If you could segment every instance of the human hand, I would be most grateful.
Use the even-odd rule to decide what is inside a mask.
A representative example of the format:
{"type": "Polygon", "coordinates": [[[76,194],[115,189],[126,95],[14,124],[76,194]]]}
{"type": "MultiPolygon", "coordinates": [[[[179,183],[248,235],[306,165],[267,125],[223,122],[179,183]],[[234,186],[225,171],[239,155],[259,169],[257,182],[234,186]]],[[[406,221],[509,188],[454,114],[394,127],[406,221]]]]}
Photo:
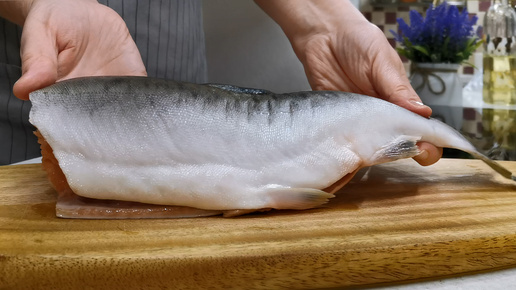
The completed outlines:
{"type": "MultiPolygon", "coordinates": [[[[298,57],[303,64],[309,82],[313,90],[334,90],[358,93],[384,99],[425,117],[430,117],[432,110],[428,107],[422,104],[421,100],[413,89],[408,79],[403,65],[396,51],[391,47],[382,31],[368,21],[348,1],[304,1],[302,5],[295,1],[256,1],[268,14],[278,22],[288,37],[298,57]]],[[[428,143],[422,142],[418,144],[421,153],[413,159],[422,165],[429,165],[438,161],[442,155],[442,148],[438,148],[428,143]]]]}
{"type": "Polygon", "coordinates": [[[138,50],[128,31],[124,21],[115,11],[93,0],[33,0],[26,7],[27,11],[21,14],[26,15],[23,25],[21,44],[22,75],[13,88],[14,93],[18,98],[28,100],[30,92],[52,84],[61,80],[83,76],[114,75],[133,75],[146,76],[146,71],[138,50]]]}
{"type": "MultiPolygon", "coordinates": [[[[356,28],[360,33],[354,32],[350,33],[335,31],[334,35],[315,35],[302,45],[302,61],[311,87],[315,90],[338,90],[358,93],[384,99],[428,118],[432,112],[430,108],[422,104],[421,100],[411,86],[402,63],[397,54],[388,42],[383,33],[376,26],[366,23],[360,25],[356,24],[356,28]]],[[[413,158],[422,165],[430,165],[438,161],[442,155],[442,149],[425,142],[418,143],[421,153],[413,158]]]]}

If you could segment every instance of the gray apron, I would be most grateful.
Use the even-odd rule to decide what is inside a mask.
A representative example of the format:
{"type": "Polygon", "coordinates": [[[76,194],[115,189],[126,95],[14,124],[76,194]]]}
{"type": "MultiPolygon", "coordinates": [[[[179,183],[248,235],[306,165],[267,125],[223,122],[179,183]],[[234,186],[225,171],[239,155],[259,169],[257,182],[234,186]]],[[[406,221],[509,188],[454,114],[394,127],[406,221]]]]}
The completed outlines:
{"type": "MultiPolygon", "coordinates": [[[[202,4],[200,0],[100,0],[99,3],[109,6],[122,16],[141,54],[149,76],[198,83],[203,83],[207,81],[207,73],[202,15],[202,4]]],[[[19,55],[21,28],[5,20],[0,18],[0,165],[13,163],[40,156],[39,146],[33,133],[34,128],[28,121],[30,102],[17,99],[12,93],[12,87],[21,74],[21,63],[19,55]]]]}

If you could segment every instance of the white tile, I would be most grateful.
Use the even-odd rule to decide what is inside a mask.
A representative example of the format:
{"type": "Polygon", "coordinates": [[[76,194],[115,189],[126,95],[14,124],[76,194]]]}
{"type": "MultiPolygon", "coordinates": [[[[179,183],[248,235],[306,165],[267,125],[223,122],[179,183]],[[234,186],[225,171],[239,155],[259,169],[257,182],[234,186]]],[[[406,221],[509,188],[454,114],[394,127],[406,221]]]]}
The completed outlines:
{"type": "Polygon", "coordinates": [[[363,13],[366,12],[371,12],[373,11],[373,7],[371,5],[367,4],[362,5],[361,3],[359,10],[363,13]]]}
{"type": "Polygon", "coordinates": [[[421,6],[410,6],[410,10],[414,10],[420,13],[420,14],[424,14],[422,13],[426,12],[427,9],[421,6]]]}
{"type": "Polygon", "coordinates": [[[384,12],[397,12],[398,8],[395,6],[388,6],[384,8],[384,12]]]}
{"type": "Polygon", "coordinates": [[[371,22],[377,25],[384,25],[385,23],[385,13],[382,11],[376,11],[372,12],[371,22]]]}
{"type": "Polygon", "coordinates": [[[408,77],[410,77],[410,62],[406,62],[408,63],[403,63],[404,67],[408,77]]]}
{"type": "Polygon", "coordinates": [[[479,1],[477,0],[471,0],[467,1],[467,9],[469,13],[477,13],[479,10],[479,1]]]}
{"type": "Polygon", "coordinates": [[[398,25],[396,24],[385,24],[384,27],[384,31],[388,32],[388,31],[392,29],[393,30],[396,32],[398,28],[398,25]]]}
{"type": "Polygon", "coordinates": [[[391,30],[392,30],[397,33],[398,27],[396,24],[388,24],[384,25],[384,30],[383,28],[384,33],[388,38],[392,38],[394,37],[390,31],[391,30]]]}
{"type": "Polygon", "coordinates": [[[484,17],[486,12],[478,12],[477,15],[478,19],[477,21],[477,25],[483,25],[483,23],[484,17]]]}
{"type": "Polygon", "coordinates": [[[397,14],[397,18],[401,18],[405,20],[406,23],[409,23],[409,12],[408,12],[402,11],[404,12],[398,12],[397,14]]]}

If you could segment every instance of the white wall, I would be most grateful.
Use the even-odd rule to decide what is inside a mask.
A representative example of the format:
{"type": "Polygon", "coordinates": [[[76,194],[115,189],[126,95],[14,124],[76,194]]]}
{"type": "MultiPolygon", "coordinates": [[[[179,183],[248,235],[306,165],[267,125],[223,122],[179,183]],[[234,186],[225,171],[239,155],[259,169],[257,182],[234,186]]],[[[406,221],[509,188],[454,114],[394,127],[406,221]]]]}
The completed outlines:
{"type": "Polygon", "coordinates": [[[271,19],[251,0],[203,0],[204,22],[208,63],[209,82],[230,84],[247,87],[267,89],[276,92],[290,92],[310,89],[303,67],[295,55],[288,40],[278,25],[271,19]]]}

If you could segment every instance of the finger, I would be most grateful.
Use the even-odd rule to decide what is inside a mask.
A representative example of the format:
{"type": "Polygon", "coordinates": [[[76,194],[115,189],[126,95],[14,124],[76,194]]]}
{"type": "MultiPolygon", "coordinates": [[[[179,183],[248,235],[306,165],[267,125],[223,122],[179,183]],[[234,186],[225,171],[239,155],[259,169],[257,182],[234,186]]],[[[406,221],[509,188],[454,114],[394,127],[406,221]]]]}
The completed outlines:
{"type": "Polygon", "coordinates": [[[435,163],[442,157],[443,149],[439,147],[435,147],[435,146],[429,143],[423,142],[417,144],[419,148],[421,153],[413,158],[414,160],[420,164],[420,165],[425,166],[431,165],[435,163]]]}
{"type": "Polygon", "coordinates": [[[432,109],[429,107],[423,104],[421,100],[410,84],[408,79],[404,70],[402,72],[398,71],[389,73],[385,73],[383,79],[379,80],[383,83],[383,90],[379,93],[386,97],[384,98],[388,101],[420,115],[424,117],[429,117],[432,113],[432,109]]]}
{"type": "Polygon", "coordinates": [[[13,85],[13,91],[14,95],[23,100],[29,100],[29,94],[34,91],[43,88],[52,84],[56,81],[57,77],[57,73],[51,71],[55,68],[53,62],[48,60],[43,57],[39,57],[31,62],[27,69],[22,69],[22,71],[25,71],[17,82],[13,85]]]}
{"type": "Polygon", "coordinates": [[[413,112],[425,117],[429,117],[432,112],[431,108],[423,104],[419,97],[412,87],[408,78],[402,62],[396,52],[390,45],[384,37],[378,41],[381,41],[381,47],[388,48],[377,52],[377,57],[374,62],[373,69],[373,82],[375,82],[375,88],[383,99],[400,106],[413,112]]]}
{"type": "Polygon", "coordinates": [[[393,91],[390,97],[390,101],[395,104],[424,117],[430,117],[432,113],[432,109],[429,107],[423,104],[421,100],[409,83],[407,84],[401,84],[397,86],[393,91]]]}
{"type": "Polygon", "coordinates": [[[25,100],[29,100],[29,93],[55,83],[57,79],[57,49],[55,39],[51,30],[47,29],[43,23],[27,18],[22,35],[21,43],[22,77],[14,84],[13,91],[18,98],[25,100]]]}

